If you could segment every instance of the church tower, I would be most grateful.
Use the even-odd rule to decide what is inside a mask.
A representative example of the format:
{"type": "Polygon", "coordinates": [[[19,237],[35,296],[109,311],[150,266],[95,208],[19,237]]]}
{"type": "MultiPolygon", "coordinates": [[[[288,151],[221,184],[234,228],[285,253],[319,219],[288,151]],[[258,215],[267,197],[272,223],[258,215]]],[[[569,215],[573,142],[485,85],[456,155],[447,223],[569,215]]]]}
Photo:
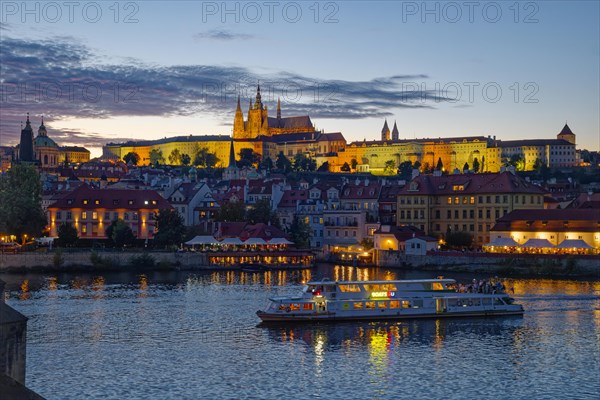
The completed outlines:
{"type": "Polygon", "coordinates": [[[396,122],[395,120],[394,125],[392,131],[392,140],[394,141],[398,141],[399,139],[399,133],[396,122]]]}
{"type": "Polygon", "coordinates": [[[233,129],[233,139],[240,139],[245,138],[245,133],[244,118],[240,103],[240,97],[238,96],[237,102],[237,106],[234,120],[233,129]]]}
{"type": "Polygon", "coordinates": [[[564,140],[572,144],[576,144],[576,137],[574,133],[572,132],[567,123],[566,123],[561,132],[557,135],[557,139],[562,140],[564,140]]]}
{"type": "Polygon", "coordinates": [[[268,121],[268,112],[267,107],[263,105],[260,90],[260,85],[257,86],[257,92],[254,105],[251,105],[248,115],[248,120],[246,128],[246,138],[256,138],[257,136],[269,134],[268,129],[269,128],[268,121]]]}
{"type": "Polygon", "coordinates": [[[387,118],[384,123],[384,125],[381,132],[381,140],[384,141],[389,141],[390,139],[390,130],[387,123],[387,118]]]}
{"type": "Polygon", "coordinates": [[[34,136],[33,131],[29,118],[29,114],[27,114],[26,126],[21,132],[19,151],[19,161],[26,162],[35,162],[33,144],[33,140],[34,136]]]}

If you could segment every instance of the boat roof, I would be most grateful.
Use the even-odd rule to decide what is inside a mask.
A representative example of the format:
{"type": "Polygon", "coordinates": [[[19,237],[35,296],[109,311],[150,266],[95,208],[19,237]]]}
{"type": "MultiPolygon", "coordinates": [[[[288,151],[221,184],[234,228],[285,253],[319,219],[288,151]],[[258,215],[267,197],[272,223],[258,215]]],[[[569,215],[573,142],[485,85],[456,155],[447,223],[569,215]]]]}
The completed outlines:
{"type": "Polygon", "coordinates": [[[449,283],[453,283],[457,282],[453,279],[449,279],[439,278],[437,279],[429,279],[407,280],[383,280],[361,281],[329,281],[331,280],[311,281],[306,284],[308,285],[325,285],[348,284],[393,284],[400,283],[398,284],[409,283],[433,283],[438,282],[449,283]]]}

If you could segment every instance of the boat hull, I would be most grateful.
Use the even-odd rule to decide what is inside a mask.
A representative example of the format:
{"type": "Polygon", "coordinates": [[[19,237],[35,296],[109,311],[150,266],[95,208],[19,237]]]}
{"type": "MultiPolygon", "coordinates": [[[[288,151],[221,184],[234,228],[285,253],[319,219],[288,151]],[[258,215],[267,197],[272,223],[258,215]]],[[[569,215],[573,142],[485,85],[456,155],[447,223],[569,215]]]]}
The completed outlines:
{"type": "Polygon", "coordinates": [[[364,321],[387,320],[421,319],[426,318],[451,318],[474,317],[490,317],[513,316],[523,316],[524,310],[474,310],[467,312],[455,312],[433,313],[411,314],[396,314],[355,316],[347,315],[336,315],[336,313],[310,314],[297,314],[269,313],[261,311],[256,312],[257,316],[264,322],[304,322],[327,321],[333,322],[340,321],[364,321]]]}

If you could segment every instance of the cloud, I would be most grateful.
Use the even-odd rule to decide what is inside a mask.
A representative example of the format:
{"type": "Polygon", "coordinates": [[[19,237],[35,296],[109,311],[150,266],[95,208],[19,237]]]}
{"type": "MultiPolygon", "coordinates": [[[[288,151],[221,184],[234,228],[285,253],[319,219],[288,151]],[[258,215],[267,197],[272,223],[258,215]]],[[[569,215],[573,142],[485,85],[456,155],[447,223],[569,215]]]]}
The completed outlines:
{"type": "MultiPolygon", "coordinates": [[[[427,75],[396,75],[361,81],[326,80],[285,71],[269,75],[257,73],[242,67],[210,65],[163,66],[149,65],[125,59],[118,64],[102,63],[93,51],[73,38],[63,37],[42,41],[31,41],[3,36],[0,42],[3,50],[0,54],[0,144],[17,143],[20,132],[20,124],[28,111],[33,115],[43,115],[48,123],[69,118],[108,118],[118,116],[180,116],[203,115],[215,117],[224,125],[231,123],[238,95],[242,98],[242,109],[247,110],[249,102],[256,95],[256,83],[260,82],[263,102],[273,109],[280,97],[284,116],[309,114],[312,118],[347,119],[381,118],[391,116],[394,110],[405,108],[434,108],[437,103],[452,100],[430,90],[423,90],[413,83],[430,79],[427,75]]],[[[97,144],[116,139],[103,138],[98,134],[62,132],[68,135],[70,143],[97,144]]]]}
{"type": "Polygon", "coordinates": [[[213,40],[224,41],[243,40],[247,40],[254,39],[257,37],[254,35],[242,33],[235,33],[230,31],[224,30],[213,29],[205,32],[201,32],[194,35],[193,38],[197,40],[213,40]]]}

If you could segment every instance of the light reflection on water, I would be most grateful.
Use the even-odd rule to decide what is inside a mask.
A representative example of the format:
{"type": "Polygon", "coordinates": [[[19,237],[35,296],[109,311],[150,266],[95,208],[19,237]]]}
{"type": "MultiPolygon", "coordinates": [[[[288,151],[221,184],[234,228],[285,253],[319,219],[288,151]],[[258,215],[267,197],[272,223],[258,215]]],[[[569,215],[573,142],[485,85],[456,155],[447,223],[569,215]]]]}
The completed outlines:
{"type": "MultiPolygon", "coordinates": [[[[576,395],[580,398],[597,398],[599,393],[600,283],[595,281],[576,281],[537,279],[506,279],[507,287],[514,287],[516,299],[524,305],[527,313],[521,318],[425,320],[280,326],[260,326],[254,312],[264,306],[269,296],[298,293],[301,282],[325,276],[344,280],[425,278],[436,275],[414,272],[399,273],[371,268],[321,267],[313,271],[279,271],[251,273],[229,271],[198,274],[167,273],[84,275],[7,275],[10,304],[29,317],[27,366],[28,385],[49,399],[96,399],[307,398],[387,399],[392,398],[562,398],[576,395]]],[[[457,279],[468,283],[474,276],[453,274],[457,279]]]]}

